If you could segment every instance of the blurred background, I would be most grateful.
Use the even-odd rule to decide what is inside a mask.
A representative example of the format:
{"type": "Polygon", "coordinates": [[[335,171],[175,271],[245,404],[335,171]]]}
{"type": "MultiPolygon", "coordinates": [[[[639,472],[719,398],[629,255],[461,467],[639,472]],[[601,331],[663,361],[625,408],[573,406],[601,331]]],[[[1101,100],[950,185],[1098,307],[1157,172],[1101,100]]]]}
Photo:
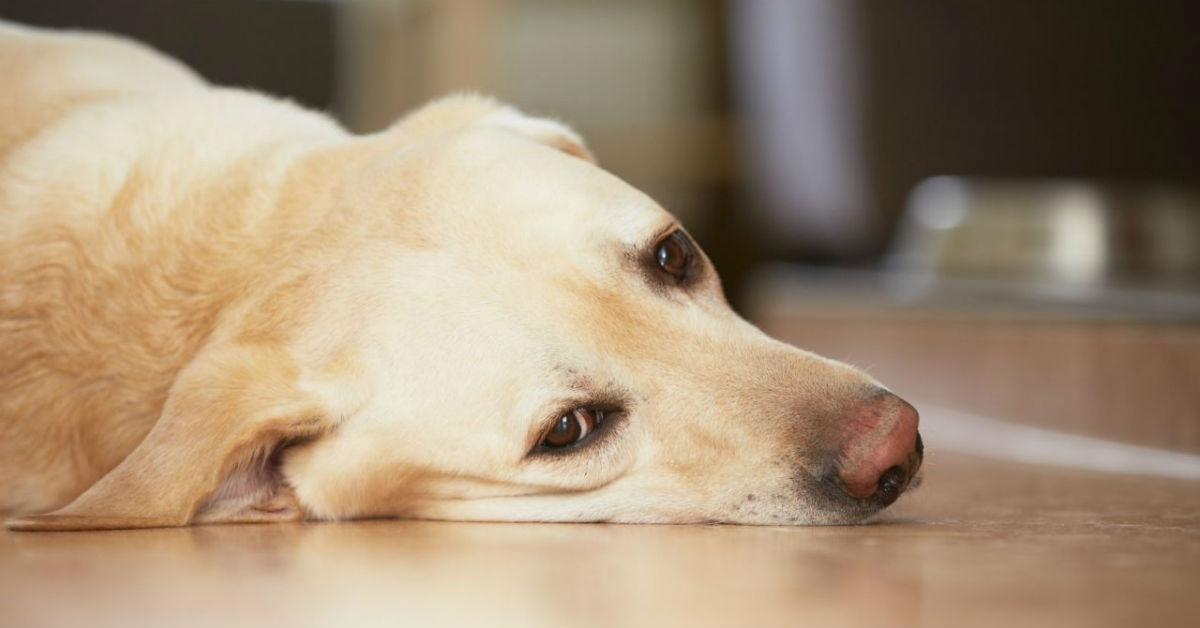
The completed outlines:
{"type": "Polygon", "coordinates": [[[679,216],[715,261],[733,305],[765,329],[793,343],[866,368],[899,393],[933,407],[1136,445],[1200,454],[1200,36],[1200,2],[1055,1],[891,2],[796,0],[450,0],[342,1],[218,0],[3,0],[0,17],[34,24],[109,30],[130,35],[182,59],[215,83],[256,87],[330,112],[355,132],[374,132],[430,98],[465,88],[490,93],[528,112],[565,119],[584,135],[602,166],[645,191],[679,216]]]}

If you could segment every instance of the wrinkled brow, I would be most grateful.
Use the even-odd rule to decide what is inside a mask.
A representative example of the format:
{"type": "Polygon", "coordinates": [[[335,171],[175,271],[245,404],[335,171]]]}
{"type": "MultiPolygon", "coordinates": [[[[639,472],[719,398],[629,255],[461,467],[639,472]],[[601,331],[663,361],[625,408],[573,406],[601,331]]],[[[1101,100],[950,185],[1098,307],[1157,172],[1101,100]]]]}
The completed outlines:
{"type": "Polygon", "coordinates": [[[556,375],[563,381],[565,388],[573,393],[569,396],[572,400],[579,394],[586,395],[588,399],[596,402],[623,403],[631,401],[629,390],[611,378],[573,366],[559,365],[555,370],[556,375]]]}

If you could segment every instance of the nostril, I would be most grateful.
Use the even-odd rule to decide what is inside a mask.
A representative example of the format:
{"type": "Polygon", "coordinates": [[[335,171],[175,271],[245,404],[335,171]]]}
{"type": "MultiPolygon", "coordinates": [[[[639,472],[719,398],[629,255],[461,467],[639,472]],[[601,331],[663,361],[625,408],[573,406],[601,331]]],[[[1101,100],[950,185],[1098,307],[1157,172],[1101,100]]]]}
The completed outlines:
{"type": "Polygon", "coordinates": [[[879,481],[874,497],[881,505],[886,506],[891,504],[896,501],[907,485],[909,478],[908,472],[903,468],[899,466],[893,466],[884,472],[879,481]]]}
{"type": "Polygon", "coordinates": [[[903,493],[921,463],[923,455],[923,443],[918,431],[919,417],[914,408],[893,394],[876,398],[850,411],[843,425],[845,435],[834,466],[840,486],[850,497],[883,505],[890,505],[903,493]]]}

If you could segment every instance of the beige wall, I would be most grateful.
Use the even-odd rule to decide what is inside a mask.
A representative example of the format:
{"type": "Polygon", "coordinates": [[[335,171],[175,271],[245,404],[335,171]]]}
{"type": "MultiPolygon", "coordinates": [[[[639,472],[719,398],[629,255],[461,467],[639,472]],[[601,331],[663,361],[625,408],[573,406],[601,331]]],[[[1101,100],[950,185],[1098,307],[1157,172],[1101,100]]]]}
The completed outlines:
{"type": "MultiPolygon", "coordinates": [[[[340,77],[337,102],[340,116],[355,131],[381,129],[402,113],[438,95],[465,89],[491,93],[529,112],[563,119],[582,132],[603,166],[667,204],[674,205],[692,187],[727,181],[734,175],[736,154],[732,124],[718,110],[723,81],[719,6],[712,2],[639,2],[623,0],[602,3],[544,0],[510,0],[486,2],[471,0],[389,2],[362,0],[345,3],[339,11],[340,77]]],[[[670,208],[687,214],[687,204],[670,208]]]]}

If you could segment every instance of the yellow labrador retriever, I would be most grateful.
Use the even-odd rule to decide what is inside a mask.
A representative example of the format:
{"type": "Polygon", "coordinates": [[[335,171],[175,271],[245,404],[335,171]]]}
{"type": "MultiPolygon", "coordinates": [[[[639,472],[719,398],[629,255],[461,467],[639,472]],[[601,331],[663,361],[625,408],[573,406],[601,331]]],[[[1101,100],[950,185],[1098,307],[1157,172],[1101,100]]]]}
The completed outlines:
{"type": "Polygon", "coordinates": [[[909,485],[922,459],[916,411],[859,370],[774,341],[730,311],[710,263],[672,216],[645,196],[599,168],[572,130],[473,95],[436,101],[375,135],[351,136],[326,116],[250,91],[209,86],[180,64],[131,41],[95,34],[54,32],[0,23],[0,508],[12,529],[45,530],[178,526],[196,523],[385,517],[522,521],[717,522],[776,524],[857,522],[891,503],[909,485]]]}

